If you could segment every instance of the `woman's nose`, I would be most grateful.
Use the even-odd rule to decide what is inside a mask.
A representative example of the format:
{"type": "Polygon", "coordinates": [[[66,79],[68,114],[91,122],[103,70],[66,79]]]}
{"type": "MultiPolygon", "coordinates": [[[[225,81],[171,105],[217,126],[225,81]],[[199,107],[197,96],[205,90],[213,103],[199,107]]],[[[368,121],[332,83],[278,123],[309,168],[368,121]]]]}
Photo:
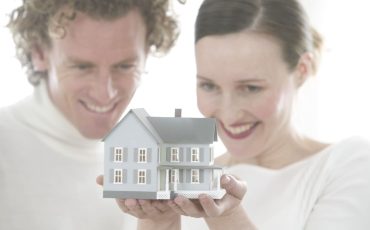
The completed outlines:
{"type": "Polygon", "coordinates": [[[228,124],[233,124],[239,121],[242,119],[244,112],[243,114],[243,109],[242,105],[238,99],[231,95],[226,96],[226,94],[221,101],[219,105],[219,115],[220,115],[223,122],[223,123],[228,124]]]}

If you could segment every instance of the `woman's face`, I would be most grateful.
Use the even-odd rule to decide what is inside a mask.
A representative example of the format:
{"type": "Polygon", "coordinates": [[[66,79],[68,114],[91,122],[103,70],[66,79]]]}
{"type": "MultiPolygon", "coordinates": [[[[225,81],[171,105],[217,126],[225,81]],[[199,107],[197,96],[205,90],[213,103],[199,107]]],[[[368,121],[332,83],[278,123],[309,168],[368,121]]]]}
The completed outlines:
{"type": "Polygon", "coordinates": [[[199,109],[204,116],[216,118],[218,133],[226,147],[233,157],[240,159],[252,158],[264,154],[268,154],[285,141],[292,131],[290,125],[292,104],[298,87],[297,79],[299,75],[296,70],[290,71],[282,56],[282,51],[278,42],[271,37],[260,34],[248,32],[242,32],[226,35],[205,37],[199,40],[196,45],[197,85],[197,99],[199,109]]]}

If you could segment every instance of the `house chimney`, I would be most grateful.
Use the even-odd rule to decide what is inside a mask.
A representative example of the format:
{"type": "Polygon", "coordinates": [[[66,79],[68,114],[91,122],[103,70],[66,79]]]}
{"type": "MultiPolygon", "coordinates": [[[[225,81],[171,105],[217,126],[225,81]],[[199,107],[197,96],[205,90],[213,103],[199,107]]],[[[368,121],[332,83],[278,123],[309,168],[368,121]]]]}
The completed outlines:
{"type": "Polygon", "coordinates": [[[175,109],[175,117],[181,117],[182,110],[180,109],[175,109]]]}

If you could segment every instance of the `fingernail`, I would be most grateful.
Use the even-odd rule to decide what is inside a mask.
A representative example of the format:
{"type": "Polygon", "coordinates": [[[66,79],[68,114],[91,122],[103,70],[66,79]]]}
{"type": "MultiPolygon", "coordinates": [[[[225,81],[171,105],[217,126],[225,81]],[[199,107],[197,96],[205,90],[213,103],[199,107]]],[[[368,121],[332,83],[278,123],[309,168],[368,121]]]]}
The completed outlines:
{"type": "Polygon", "coordinates": [[[226,176],[223,177],[222,183],[225,184],[229,183],[231,179],[230,178],[230,177],[226,175],[226,176]]]}

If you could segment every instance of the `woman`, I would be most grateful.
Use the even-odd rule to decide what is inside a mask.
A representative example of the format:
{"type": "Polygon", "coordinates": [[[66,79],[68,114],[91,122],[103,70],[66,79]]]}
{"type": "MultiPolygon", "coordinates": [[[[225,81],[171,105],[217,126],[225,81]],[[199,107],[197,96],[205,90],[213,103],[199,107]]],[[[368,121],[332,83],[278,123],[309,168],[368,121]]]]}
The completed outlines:
{"type": "MultiPolygon", "coordinates": [[[[214,201],[205,196],[200,196],[199,203],[180,197],[167,203],[175,213],[195,217],[203,217],[211,229],[239,228],[245,229],[366,229],[370,224],[370,144],[358,138],[351,138],[335,144],[326,144],[300,134],[292,124],[292,111],[295,97],[300,88],[311,75],[315,73],[321,42],[320,36],[312,29],[302,8],[296,0],[205,0],[199,10],[196,23],[195,45],[197,72],[197,90],[198,106],[203,115],[217,119],[218,133],[227,148],[227,153],[217,158],[216,163],[225,166],[228,172],[247,182],[247,191],[241,203],[245,190],[245,185],[230,176],[225,176],[222,181],[228,192],[225,198],[219,201],[214,201]]],[[[121,207],[124,211],[140,217],[153,219],[139,222],[150,226],[166,219],[161,217],[162,211],[168,214],[169,208],[158,202],[143,201],[139,202],[120,202],[121,207]]],[[[205,229],[201,224],[192,220],[183,226],[187,229],[205,229]]],[[[167,216],[167,223],[178,221],[173,213],[167,216]]]]}

